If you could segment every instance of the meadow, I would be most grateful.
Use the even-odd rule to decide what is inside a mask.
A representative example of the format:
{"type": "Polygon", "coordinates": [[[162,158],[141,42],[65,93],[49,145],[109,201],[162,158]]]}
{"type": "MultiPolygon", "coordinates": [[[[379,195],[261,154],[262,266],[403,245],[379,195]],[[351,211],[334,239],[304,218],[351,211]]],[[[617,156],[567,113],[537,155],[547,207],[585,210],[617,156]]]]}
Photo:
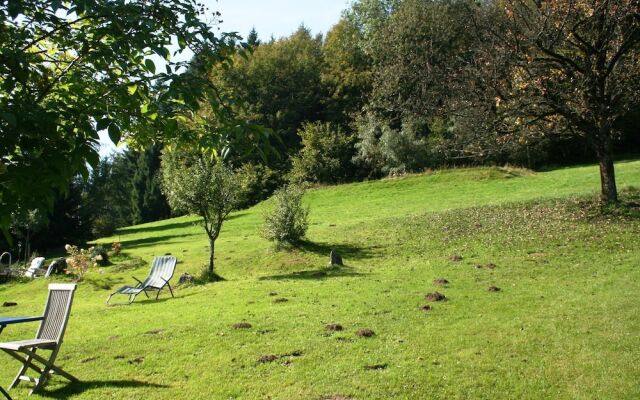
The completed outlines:
{"type": "MultiPolygon", "coordinates": [[[[154,255],[174,254],[179,260],[173,286],[184,271],[197,276],[207,261],[207,241],[196,217],[189,216],[121,229],[115,236],[96,241],[107,246],[118,240],[124,251],[108,266],[92,269],[80,283],[58,364],[83,381],[75,385],[55,378],[34,398],[275,399],[434,399],[469,398],[640,399],[640,215],[640,161],[617,162],[617,177],[622,196],[635,210],[602,215],[594,204],[599,183],[597,166],[584,166],[541,172],[495,167],[444,170],[405,177],[311,189],[304,199],[311,211],[307,240],[298,247],[278,251],[258,234],[267,202],[232,214],[217,243],[216,268],[223,281],[175,288],[175,299],[164,291],[158,300],[140,298],[129,306],[105,306],[105,299],[118,287],[145,276],[154,255]],[[327,267],[329,251],[335,249],[344,257],[344,267],[327,267]],[[437,292],[446,295],[445,301],[428,301],[426,295],[437,292]],[[372,336],[357,335],[367,328],[372,336]]],[[[19,306],[0,309],[3,315],[39,315],[46,297],[47,279],[0,284],[0,302],[15,301],[19,306]]],[[[36,325],[9,326],[0,337],[2,341],[32,337],[36,325]]],[[[7,387],[19,365],[3,353],[0,357],[0,382],[7,387]]],[[[13,397],[24,398],[28,389],[24,384],[11,391],[13,397]]]]}

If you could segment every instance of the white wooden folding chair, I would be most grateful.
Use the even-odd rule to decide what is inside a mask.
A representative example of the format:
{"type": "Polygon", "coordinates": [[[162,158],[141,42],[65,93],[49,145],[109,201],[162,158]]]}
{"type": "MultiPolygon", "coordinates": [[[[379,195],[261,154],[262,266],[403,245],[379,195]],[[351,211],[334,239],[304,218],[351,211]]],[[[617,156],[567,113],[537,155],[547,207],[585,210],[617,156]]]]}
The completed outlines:
{"type": "Polygon", "coordinates": [[[0,349],[21,362],[22,366],[8,389],[14,388],[21,381],[28,381],[35,384],[30,394],[42,388],[51,374],[58,374],[75,383],[79,380],[54,364],[64,337],[76,286],[75,284],[50,284],[48,297],[42,320],[35,339],[0,343],[0,349]],[[33,378],[25,375],[30,368],[40,374],[38,378],[33,378]],[[48,358],[35,353],[39,350],[46,350],[51,352],[48,358]],[[35,365],[37,361],[41,366],[35,365]]]}

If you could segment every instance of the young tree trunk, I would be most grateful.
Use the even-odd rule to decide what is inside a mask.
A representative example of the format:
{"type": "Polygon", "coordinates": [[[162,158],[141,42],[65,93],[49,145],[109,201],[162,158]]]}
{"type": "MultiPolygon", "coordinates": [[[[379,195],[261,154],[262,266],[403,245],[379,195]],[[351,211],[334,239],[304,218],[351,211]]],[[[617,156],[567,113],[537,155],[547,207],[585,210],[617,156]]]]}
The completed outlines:
{"type": "Polygon", "coordinates": [[[209,261],[208,272],[209,276],[213,276],[214,270],[214,264],[215,244],[215,238],[209,238],[209,248],[210,252],[209,257],[209,261]]]}
{"type": "Polygon", "coordinates": [[[602,202],[606,204],[613,204],[618,202],[618,198],[615,175],[612,146],[609,135],[600,135],[597,140],[596,147],[596,153],[598,158],[599,164],[601,184],[601,193],[600,197],[602,202]]]}

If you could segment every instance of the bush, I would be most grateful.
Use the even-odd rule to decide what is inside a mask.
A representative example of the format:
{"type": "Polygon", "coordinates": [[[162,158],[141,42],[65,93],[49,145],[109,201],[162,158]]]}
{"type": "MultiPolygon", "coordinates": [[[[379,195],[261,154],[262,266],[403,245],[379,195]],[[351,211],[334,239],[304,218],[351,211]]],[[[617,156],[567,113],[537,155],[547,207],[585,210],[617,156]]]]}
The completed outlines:
{"type": "Polygon", "coordinates": [[[302,205],[302,198],[305,192],[301,187],[293,185],[288,185],[276,191],[272,198],[273,206],[265,212],[264,217],[265,220],[262,233],[266,240],[275,241],[278,248],[284,244],[294,244],[300,241],[304,236],[308,227],[308,216],[309,210],[302,205]]]}
{"type": "Polygon", "coordinates": [[[94,238],[96,238],[112,236],[115,232],[118,226],[116,220],[110,215],[100,215],[94,219],[91,228],[91,232],[94,238]]]}
{"type": "Polygon", "coordinates": [[[107,250],[101,245],[97,245],[97,246],[90,248],[90,255],[91,257],[97,265],[103,266],[108,265],[109,261],[109,256],[107,250]]]}
{"type": "Polygon", "coordinates": [[[355,152],[353,138],[340,129],[330,123],[306,123],[298,132],[302,142],[302,148],[292,160],[292,169],[289,176],[290,181],[295,182],[336,183],[343,182],[352,178],[354,168],[351,160],[355,152]]]}
{"type": "Polygon", "coordinates": [[[418,171],[427,166],[428,152],[428,146],[426,138],[428,129],[425,124],[410,120],[404,121],[401,130],[392,129],[387,123],[369,114],[357,119],[357,128],[358,142],[355,146],[357,151],[354,161],[366,167],[369,171],[369,175],[378,176],[383,175],[399,175],[407,172],[418,171]]]}
{"type": "Polygon", "coordinates": [[[66,259],[67,265],[67,271],[71,274],[75,276],[75,282],[81,281],[88,270],[95,262],[92,256],[93,248],[87,249],[82,249],[76,246],[66,244],[65,248],[69,255],[70,256],[66,259]]]}
{"type": "Polygon", "coordinates": [[[261,201],[267,199],[283,182],[281,174],[280,174],[266,166],[250,163],[245,163],[235,170],[236,180],[242,189],[242,195],[239,201],[238,208],[241,209],[249,207],[256,204],[261,201]]]}

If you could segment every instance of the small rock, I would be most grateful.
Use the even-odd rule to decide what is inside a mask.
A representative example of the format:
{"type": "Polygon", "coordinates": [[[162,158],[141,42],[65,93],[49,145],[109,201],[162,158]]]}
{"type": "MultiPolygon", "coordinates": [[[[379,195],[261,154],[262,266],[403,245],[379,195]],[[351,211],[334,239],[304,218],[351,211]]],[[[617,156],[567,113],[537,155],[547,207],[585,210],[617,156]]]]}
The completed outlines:
{"type": "Polygon", "coordinates": [[[343,261],[341,256],[334,250],[331,250],[330,255],[330,261],[329,266],[341,266],[343,265],[343,261]]]}
{"type": "Polygon", "coordinates": [[[190,285],[195,283],[195,278],[190,274],[186,272],[180,276],[178,281],[178,285],[190,285]]]}

